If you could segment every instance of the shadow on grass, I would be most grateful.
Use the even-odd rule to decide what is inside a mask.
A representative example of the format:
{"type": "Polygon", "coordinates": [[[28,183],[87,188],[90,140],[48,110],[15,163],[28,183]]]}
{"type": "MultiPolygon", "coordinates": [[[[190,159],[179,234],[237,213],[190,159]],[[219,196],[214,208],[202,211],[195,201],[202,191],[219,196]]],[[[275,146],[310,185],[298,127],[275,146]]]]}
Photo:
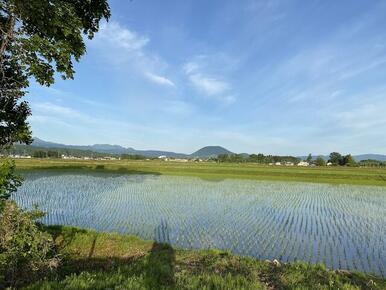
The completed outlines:
{"type": "Polygon", "coordinates": [[[175,281],[174,277],[175,271],[175,254],[174,250],[170,245],[166,244],[162,244],[154,243],[146,262],[145,275],[145,282],[148,289],[158,289],[164,287],[175,287],[175,281]]]}
{"type": "Polygon", "coordinates": [[[146,284],[149,289],[158,289],[161,287],[174,287],[175,285],[174,275],[175,271],[175,253],[174,249],[170,246],[170,242],[169,231],[167,222],[162,220],[160,224],[156,227],[155,232],[155,237],[156,241],[160,241],[162,243],[154,242],[150,254],[147,259],[147,264],[145,272],[145,278],[146,284]]]}
{"type": "Polygon", "coordinates": [[[42,230],[47,231],[52,236],[54,241],[56,242],[56,246],[58,251],[65,248],[72,243],[77,234],[85,234],[89,232],[87,230],[74,227],[68,227],[60,225],[56,225],[46,226],[42,225],[42,230]]]}
{"type": "MultiPolygon", "coordinates": [[[[169,230],[166,222],[162,221],[155,229],[155,239],[162,242],[154,242],[150,251],[135,255],[115,257],[116,256],[106,257],[97,257],[98,232],[92,233],[92,239],[88,239],[87,250],[88,254],[78,257],[74,254],[62,256],[63,260],[57,274],[57,280],[59,281],[71,274],[79,274],[83,272],[97,273],[95,272],[114,273],[118,270],[128,277],[143,277],[143,281],[146,289],[175,288],[175,250],[167,243],[169,240],[169,230]]],[[[71,245],[78,234],[86,234],[90,235],[91,232],[76,228],[70,228],[63,226],[50,226],[45,228],[52,235],[56,242],[59,253],[69,245],[71,245]]]]}

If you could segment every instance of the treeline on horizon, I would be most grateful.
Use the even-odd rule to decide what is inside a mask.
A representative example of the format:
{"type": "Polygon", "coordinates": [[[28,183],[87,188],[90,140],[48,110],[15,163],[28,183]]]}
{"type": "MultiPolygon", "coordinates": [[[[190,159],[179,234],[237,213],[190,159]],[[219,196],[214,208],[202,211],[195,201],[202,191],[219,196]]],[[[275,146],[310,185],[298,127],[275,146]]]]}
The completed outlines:
{"type": "Polygon", "coordinates": [[[258,154],[221,154],[216,158],[212,158],[212,160],[220,162],[224,162],[239,163],[247,162],[263,164],[276,163],[278,162],[283,163],[289,162],[294,163],[298,163],[302,160],[300,158],[292,156],[285,156],[269,155],[265,155],[260,153],[258,154]]]}
{"type": "Polygon", "coordinates": [[[72,156],[78,158],[85,158],[83,157],[95,158],[112,157],[124,159],[134,160],[157,159],[157,157],[149,157],[141,155],[135,154],[123,154],[105,153],[88,150],[77,149],[63,148],[50,148],[40,147],[21,145],[14,145],[14,146],[6,150],[1,151],[0,154],[9,155],[15,155],[26,156],[28,155],[34,158],[62,158],[62,155],[67,156],[72,156]]]}
{"type": "Polygon", "coordinates": [[[332,166],[343,166],[354,167],[358,166],[375,167],[386,167],[386,162],[375,160],[369,159],[367,160],[355,161],[351,154],[343,155],[337,152],[332,152],[327,160],[322,156],[318,156],[315,160],[310,153],[308,157],[303,160],[301,158],[292,156],[266,155],[261,153],[257,154],[221,154],[216,158],[211,158],[211,160],[219,162],[236,163],[248,163],[269,164],[282,163],[280,164],[290,163],[297,164],[302,161],[308,162],[310,165],[321,166],[325,166],[328,164],[332,166]]]}
{"type": "MultiPolygon", "coordinates": [[[[221,154],[216,157],[211,157],[207,159],[209,161],[223,163],[245,163],[270,164],[274,164],[280,162],[281,164],[290,163],[297,164],[302,161],[306,161],[311,165],[320,166],[326,166],[328,162],[333,166],[346,166],[353,167],[357,166],[368,167],[386,167],[386,161],[382,161],[369,159],[356,162],[351,154],[343,155],[337,152],[332,152],[327,160],[322,156],[318,156],[315,160],[310,153],[308,157],[303,160],[299,157],[274,155],[265,155],[261,153],[257,154],[221,154]]],[[[1,154],[12,155],[28,155],[34,158],[62,158],[62,155],[67,156],[72,156],[78,158],[91,157],[89,158],[119,157],[123,160],[136,160],[159,159],[156,157],[152,157],[136,154],[122,154],[104,153],[87,150],[63,148],[50,148],[36,147],[21,145],[16,145],[1,154]]],[[[168,158],[173,160],[173,156],[168,158]]]]}
{"type": "Polygon", "coordinates": [[[8,155],[28,155],[35,158],[61,158],[62,155],[69,156],[73,156],[78,158],[89,157],[94,157],[98,158],[105,157],[119,157],[119,155],[112,154],[108,153],[101,153],[89,150],[74,149],[64,148],[48,148],[31,146],[21,145],[14,145],[14,146],[0,153],[8,155]]]}

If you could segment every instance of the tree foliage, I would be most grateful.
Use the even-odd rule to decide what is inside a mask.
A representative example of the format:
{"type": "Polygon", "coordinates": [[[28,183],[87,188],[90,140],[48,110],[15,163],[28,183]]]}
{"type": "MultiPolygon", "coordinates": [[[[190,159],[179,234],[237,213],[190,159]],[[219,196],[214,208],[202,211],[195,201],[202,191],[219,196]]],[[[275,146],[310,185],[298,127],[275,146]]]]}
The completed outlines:
{"type": "Polygon", "coordinates": [[[3,199],[4,200],[9,198],[11,193],[14,192],[21,183],[22,178],[15,174],[15,164],[13,161],[7,160],[0,164],[0,203],[3,199]]]}
{"type": "Polygon", "coordinates": [[[121,154],[121,159],[126,160],[144,160],[150,158],[139,154],[121,154]]]}
{"type": "Polygon", "coordinates": [[[348,166],[352,167],[356,165],[356,163],[354,159],[351,154],[347,154],[349,155],[344,156],[342,161],[343,163],[342,165],[348,166]]]}
{"type": "Polygon", "coordinates": [[[292,156],[285,156],[265,155],[260,153],[258,154],[253,154],[249,155],[245,154],[222,154],[218,155],[217,160],[219,162],[226,162],[235,163],[250,162],[262,164],[266,164],[280,162],[288,162],[297,163],[301,160],[299,158],[292,156]]]}
{"type": "Polygon", "coordinates": [[[357,163],[357,165],[365,167],[386,167],[386,163],[384,160],[383,162],[378,160],[368,159],[366,160],[362,160],[357,163]]]}
{"type": "Polygon", "coordinates": [[[322,156],[318,156],[316,160],[315,161],[315,165],[318,166],[326,166],[326,163],[323,157],[322,156]]]}
{"type": "Polygon", "coordinates": [[[333,165],[337,166],[338,165],[342,165],[342,162],[343,158],[341,154],[337,152],[332,152],[331,154],[330,152],[329,159],[329,163],[330,161],[333,165]]]}
{"type": "Polygon", "coordinates": [[[22,69],[23,75],[34,76],[41,85],[49,85],[53,83],[55,71],[61,74],[63,78],[74,78],[73,60],[78,61],[86,50],[85,44],[82,35],[86,35],[91,39],[98,30],[101,18],[110,18],[110,10],[107,0],[0,0],[0,23],[1,35],[0,57],[8,56],[11,61],[16,61],[18,66],[22,69]]]}
{"type": "Polygon", "coordinates": [[[28,144],[32,142],[31,133],[30,129],[26,120],[31,113],[28,103],[20,99],[25,95],[25,89],[28,85],[27,77],[16,59],[6,54],[1,60],[0,65],[0,148],[9,148],[13,143],[18,142],[28,144]]]}
{"type": "MultiPolygon", "coordinates": [[[[30,144],[32,140],[31,131],[26,118],[32,113],[27,102],[22,100],[28,87],[30,78],[34,77],[39,84],[48,86],[54,83],[54,76],[55,72],[59,73],[63,79],[72,79],[74,75],[73,62],[78,61],[86,51],[83,35],[91,39],[98,30],[101,19],[110,17],[110,9],[106,0],[0,0],[0,152],[16,143],[30,144]]],[[[0,175],[0,190],[4,191],[17,184],[17,178],[14,174],[13,166],[6,162],[1,168],[0,175]]]]}
{"type": "MultiPolygon", "coordinates": [[[[32,76],[39,84],[48,86],[54,83],[54,76],[56,72],[64,79],[72,79],[74,75],[73,62],[78,61],[86,51],[83,35],[91,39],[98,30],[101,19],[110,17],[110,11],[107,0],[0,0],[0,152],[18,142],[28,144],[32,142],[31,132],[27,119],[31,112],[28,103],[22,99],[29,85],[29,81],[32,76]]],[[[19,209],[13,201],[4,201],[20,185],[21,179],[14,173],[15,167],[14,163],[5,160],[0,167],[0,287],[13,286],[56,264],[56,260],[50,256],[53,246],[52,237],[40,230],[35,220],[40,215],[35,212],[30,213],[19,209]]]]}
{"type": "Polygon", "coordinates": [[[110,15],[110,9],[106,0],[0,0],[0,138],[0,146],[10,146],[13,142],[31,143],[31,133],[26,119],[31,113],[27,102],[21,100],[29,84],[28,79],[33,76],[40,84],[49,86],[54,83],[54,73],[59,72],[63,79],[74,77],[73,60],[78,61],[86,51],[83,34],[91,38],[99,28],[99,23],[102,18],[108,19],[110,15]]]}
{"type": "Polygon", "coordinates": [[[48,234],[40,230],[39,226],[36,224],[35,220],[41,217],[42,213],[36,210],[30,211],[21,210],[14,201],[1,201],[0,206],[3,208],[0,212],[0,288],[2,289],[8,286],[17,287],[26,282],[28,282],[40,274],[45,274],[49,271],[54,269],[58,264],[58,259],[54,252],[54,243],[52,237],[48,234]]]}
{"type": "Polygon", "coordinates": [[[343,166],[348,166],[353,167],[351,166],[356,166],[357,164],[351,154],[346,155],[344,156],[337,152],[331,152],[330,155],[329,162],[336,166],[338,165],[343,166]]]}

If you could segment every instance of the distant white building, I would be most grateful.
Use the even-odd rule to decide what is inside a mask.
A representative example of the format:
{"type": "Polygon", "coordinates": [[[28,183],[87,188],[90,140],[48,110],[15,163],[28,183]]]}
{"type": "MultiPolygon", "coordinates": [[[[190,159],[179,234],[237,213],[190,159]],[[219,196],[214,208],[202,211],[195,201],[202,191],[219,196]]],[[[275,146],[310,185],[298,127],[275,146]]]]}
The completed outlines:
{"type": "Polygon", "coordinates": [[[309,166],[309,163],[305,161],[302,161],[298,163],[297,166],[301,166],[305,167],[309,166]]]}
{"type": "Polygon", "coordinates": [[[292,162],[286,162],[285,165],[288,166],[294,166],[294,163],[292,162]]]}
{"type": "Polygon", "coordinates": [[[278,166],[282,165],[281,162],[277,162],[274,164],[278,166]]]}
{"type": "Polygon", "coordinates": [[[183,159],[175,158],[177,159],[172,159],[172,161],[179,162],[188,162],[188,159],[183,159]]]}
{"type": "Polygon", "coordinates": [[[332,166],[333,164],[331,162],[327,162],[326,166],[332,166]]]}
{"type": "Polygon", "coordinates": [[[62,154],[61,158],[64,159],[68,160],[72,160],[81,159],[81,158],[69,155],[69,156],[62,154]]]}
{"type": "Polygon", "coordinates": [[[104,160],[117,160],[117,158],[116,157],[106,156],[105,155],[104,160]]]}

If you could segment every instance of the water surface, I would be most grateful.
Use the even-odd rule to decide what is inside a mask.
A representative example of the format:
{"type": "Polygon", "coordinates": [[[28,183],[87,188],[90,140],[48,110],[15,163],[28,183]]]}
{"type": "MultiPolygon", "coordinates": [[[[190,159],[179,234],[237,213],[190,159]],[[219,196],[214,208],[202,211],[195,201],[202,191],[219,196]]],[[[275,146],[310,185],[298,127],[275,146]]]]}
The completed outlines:
{"type": "Polygon", "coordinates": [[[63,173],[44,171],[36,171],[25,174],[26,180],[13,197],[22,207],[31,208],[35,203],[47,214],[43,221],[47,224],[62,224],[95,229],[101,231],[115,231],[171,244],[181,248],[214,248],[230,250],[234,253],[264,259],[277,259],[288,262],[298,260],[314,263],[322,262],[330,268],[356,270],[386,277],[386,188],[371,186],[334,185],[305,183],[234,180],[210,181],[192,177],[159,176],[149,175],[122,175],[102,173],[63,173]]]}

